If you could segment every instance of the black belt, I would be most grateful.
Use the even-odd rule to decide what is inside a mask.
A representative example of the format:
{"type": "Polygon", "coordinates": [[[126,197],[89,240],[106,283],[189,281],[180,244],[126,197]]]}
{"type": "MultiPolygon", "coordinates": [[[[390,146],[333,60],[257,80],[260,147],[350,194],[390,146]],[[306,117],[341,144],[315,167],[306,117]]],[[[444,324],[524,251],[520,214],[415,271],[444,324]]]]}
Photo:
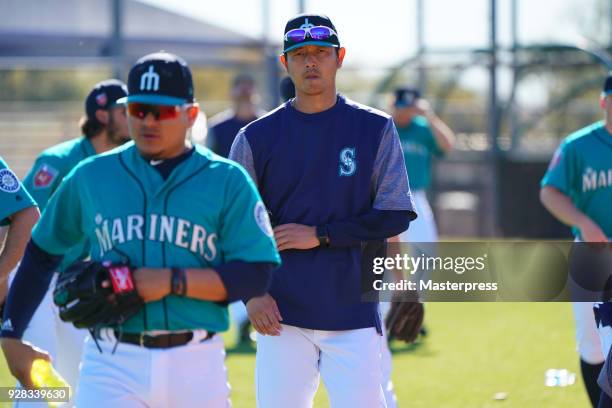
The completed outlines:
{"type": "MultiPolygon", "coordinates": [[[[168,348],[182,346],[188,343],[193,339],[194,333],[190,331],[188,332],[172,333],[156,335],[152,335],[133,333],[121,333],[115,329],[114,333],[117,339],[121,342],[137,345],[148,348],[168,348]]],[[[217,333],[213,332],[207,332],[206,337],[200,341],[203,342],[210,339],[217,333]]]]}

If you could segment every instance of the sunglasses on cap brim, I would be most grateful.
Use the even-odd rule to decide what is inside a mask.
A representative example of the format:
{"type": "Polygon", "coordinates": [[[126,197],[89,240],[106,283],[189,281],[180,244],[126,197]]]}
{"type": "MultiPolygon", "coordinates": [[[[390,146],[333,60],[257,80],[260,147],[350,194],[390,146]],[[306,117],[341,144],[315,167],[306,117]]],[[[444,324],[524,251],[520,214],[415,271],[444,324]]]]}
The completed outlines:
{"type": "Polygon", "coordinates": [[[304,41],[308,37],[314,40],[326,40],[330,38],[335,35],[337,38],[337,33],[332,29],[328,27],[324,26],[316,26],[312,27],[293,29],[287,32],[284,37],[285,41],[293,43],[298,43],[304,41]]]}

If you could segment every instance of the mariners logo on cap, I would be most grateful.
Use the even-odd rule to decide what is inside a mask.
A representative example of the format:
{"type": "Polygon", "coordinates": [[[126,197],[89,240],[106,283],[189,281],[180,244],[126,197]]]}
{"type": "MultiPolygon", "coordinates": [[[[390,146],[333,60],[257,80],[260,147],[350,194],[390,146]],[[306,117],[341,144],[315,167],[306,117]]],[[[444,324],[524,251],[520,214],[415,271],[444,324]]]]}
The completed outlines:
{"type": "Polygon", "coordinates": [[[140,86],[140,90],[153,91],[158,91],[159,89],[160,76],[154,71],[153,65],[150,65],[147,72],[146,72],[141,75],[140,86]]]}
{"type": "Polygon", "coordinates": [[[194,103],[194,95],[192,75],[187,63],[181,58],[173,54],[162,51],[147,55],[138,60],[130,71],[128,78],[128,96],[118,101],[118,103],[140,103],[158,105],[173,106],[194,103]]]}
{"type": "Polygon", "coordinates": [[[14,173],[10,170],[5,168],[5,169],[0,170],[0,190],[9,193],[13,193],[17,192],[20,188],[20,184],[18,179],[14,173]]]}
{"type": "Polygon", "coordinates": [[[304,29],[312,27],[314,27],[314,24],[309,23],[309,19],[307,18],[305,18],[305,20],[304,24],[301,25],[300,28],[304,29]]]}

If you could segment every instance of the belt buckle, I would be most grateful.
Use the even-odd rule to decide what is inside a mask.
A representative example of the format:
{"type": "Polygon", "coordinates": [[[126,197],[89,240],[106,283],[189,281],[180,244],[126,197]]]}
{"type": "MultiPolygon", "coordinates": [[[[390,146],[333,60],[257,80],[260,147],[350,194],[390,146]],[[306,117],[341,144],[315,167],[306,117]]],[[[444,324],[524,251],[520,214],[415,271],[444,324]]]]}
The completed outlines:
{"type": "Polygon", "coordinates": [[[140,347],[144,347],[144,339],[145,333],[143,332],[141,332],[139,336],[139,343],[140,347]]]}

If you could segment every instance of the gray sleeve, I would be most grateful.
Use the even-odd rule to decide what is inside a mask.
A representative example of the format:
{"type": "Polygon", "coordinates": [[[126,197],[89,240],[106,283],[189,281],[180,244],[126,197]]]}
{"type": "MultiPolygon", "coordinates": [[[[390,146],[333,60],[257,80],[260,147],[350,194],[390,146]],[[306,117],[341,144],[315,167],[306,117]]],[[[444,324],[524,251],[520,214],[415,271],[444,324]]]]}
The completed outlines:
{"type": "Polygon", "coordinates": [[[380,210],[408,210],[415,211],[415,207],[410,190],[409,183],[402,150],[398,134],[391,117],[383,130],[383,133],[375,160],[371,184],[374,201],[373,208],[380,210]]]}
{"type": "Polygon", "coordinates": [[[256,186],[258,186],[252,151],[249,143],[245,135],[244,129],[241,129],[235,138],[230,150],[228,158],[242,165],[252,179],[256,186]]]}

